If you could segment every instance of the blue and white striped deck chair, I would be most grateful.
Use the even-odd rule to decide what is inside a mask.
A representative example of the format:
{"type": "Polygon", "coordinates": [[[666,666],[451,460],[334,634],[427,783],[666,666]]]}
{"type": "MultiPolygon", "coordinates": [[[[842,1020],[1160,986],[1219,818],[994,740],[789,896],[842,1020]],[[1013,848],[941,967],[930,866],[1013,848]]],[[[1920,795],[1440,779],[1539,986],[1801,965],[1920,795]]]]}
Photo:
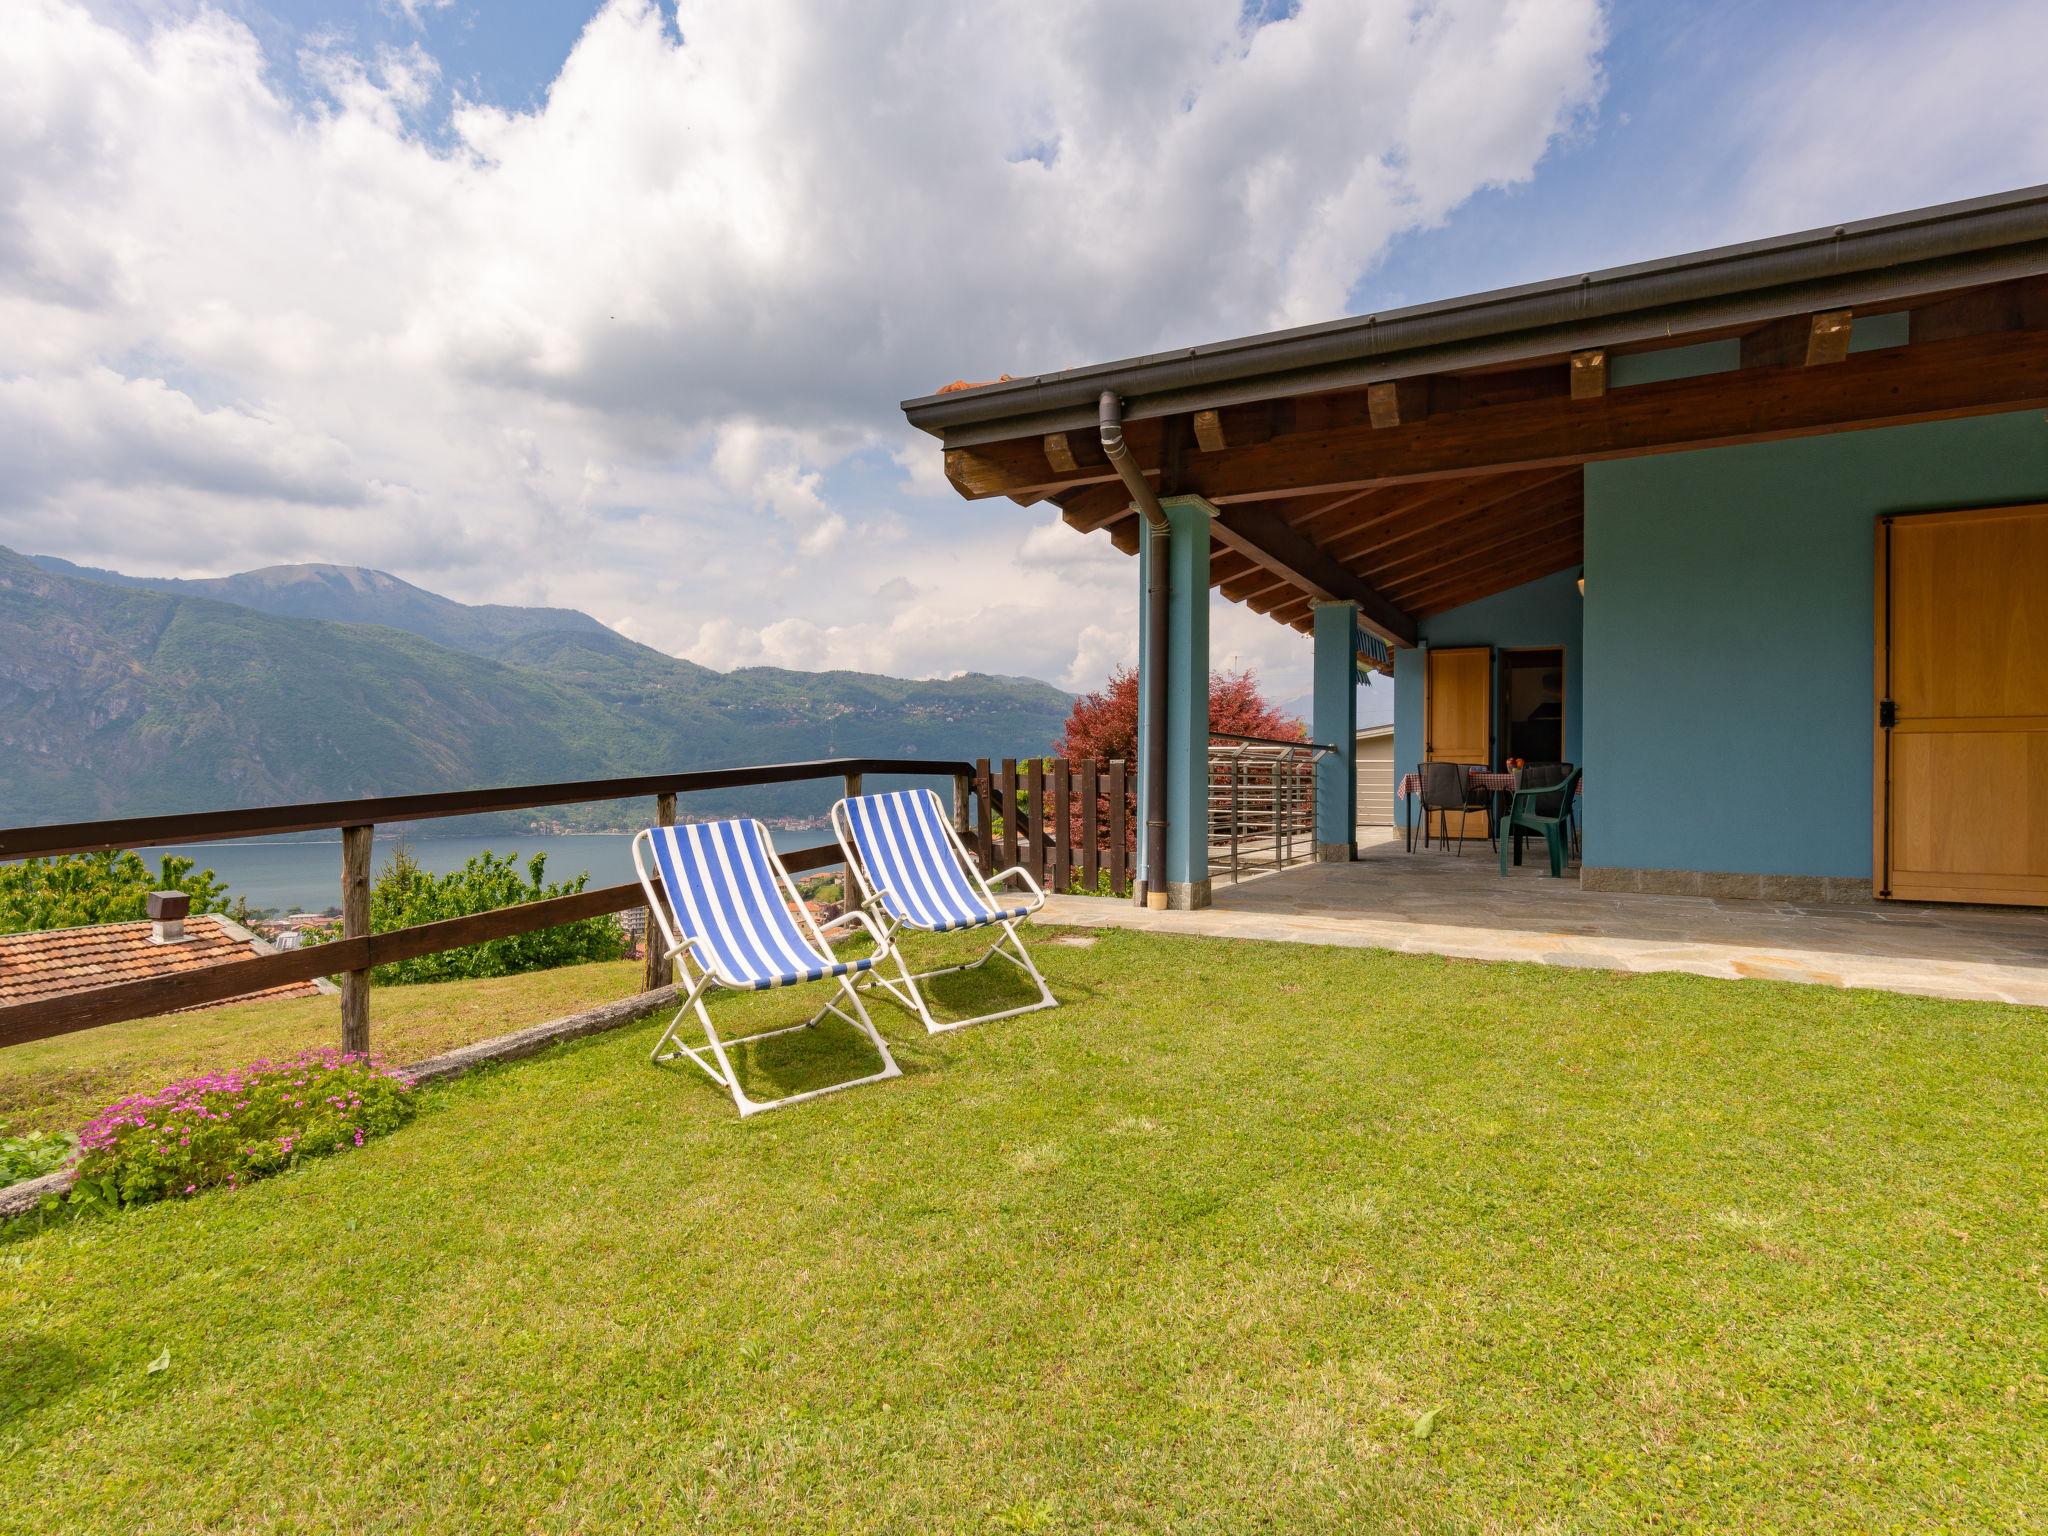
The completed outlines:
{"type": "Polygon", "coordinates": [[[1022,866],[983,879],[931,789],[925,788],[860,796],[841,800],[831,811],[834,830],[860,893],[862,907],[876,920],[881,938],[890,946],[896,976],[876,968],[871,979],[917,1015],[931,1034],[1056,1006],[1057,1001],[1023,945],[1015,924],[1044,905],[1045,894],[1022,866]],[[1019,1007],[946,1023],[936,1022],[916,983],[931,977],[979,968],[998,955],[1020,968],[1037,985],[1039,1000],[1019,1007]],[[936,933],[992,926],[1002,930],[995,944],[978,961],[912,974],[895,942],[902,928],[936,933]],[[1015,877],[1029,889],[1029,899],[998,896],[991,886],[1015,877]]]}
{"type": "Polygon", "coordinates": [[[636,870],[664,944],[664,963],[673,962],[686,999],[652,1053],[657,1063],[686,1056],[730,1092],[742,1117],[853,1086],[897,1077],[901,1071],[858,997],[852,979],[892,953],[886,940],[864,914],[854,910],[820,928],[803,905],[764,827],[756,820],[733,820],[644,829],[631,844],[636,870]],[[879,1053],[884,1069],[868,1076],[767,1101],[751,1100],[741,1087],[727,1053],[730,1046],[806,1029],[831,1013],[862,1031],[879,1053]],[[760,991],[824,980],[834,981],[841,995],[804,1022],[724,1041],[718,1035],[702,1000],[711,988],[760,991]],[[845,961],[834,955],[824,935],[847,923],[865,927],[877,942],[873,955],[845,961]],[[702,1027],[709,1052],[685,1043],[677,1031],[693,1010],[702,1027]]]}

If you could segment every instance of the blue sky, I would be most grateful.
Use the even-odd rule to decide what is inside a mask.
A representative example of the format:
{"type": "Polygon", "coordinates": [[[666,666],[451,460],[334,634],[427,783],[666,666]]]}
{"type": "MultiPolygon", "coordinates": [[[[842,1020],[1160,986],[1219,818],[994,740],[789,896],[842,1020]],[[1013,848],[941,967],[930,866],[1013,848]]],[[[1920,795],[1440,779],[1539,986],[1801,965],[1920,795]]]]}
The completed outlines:
{"type": "MultiPolygon", "coordinates": [[[[1127,0],[937,0],[893,6],[730,0],[542,4],[528,0],[20,0],[0,40],[0,260],[0,445],[17,471],[0,491],[0,543],[126,569],[197,575],[297,559],[373,564],[465,600],[564,603],[707,664],[845,665],[919,676],[973,667],[1089,686],[1131,653],[1135,578],[1126,560],[1036,509],[955,499],[894,403],[956,377],[1030,372],[1475,291],[2048,180],[2048,123],[2032,68],[2037,0],[1772,4],[1574,0],[1127,0]]],[[[1253,614],[1218,603],[1217,647],[1289,697],[1306,689],[1306,646],[1253,614]]]]}
{"type": "MultiPolygon", "coordinates": [[[[1351,289],[1346,309],[1361,313],[1669,254],[1674,251],[1783,232],[1776,226],[1730,231],[1726,209],[1740,200],[1751,145],[1725,133],[1743,119],[1756,93],[1761,61],[1812,59],[1846,32],[1878,33],[1943,9],[1962,27],[1979,7],[1854,0],[1619,0],[1607,7],[1603,92],[1596,114],[1552,148],[1528,183],[1478,192],[1438,228],[1399,236],[1351,289]]],[[[363,50],[421,44],[439,61],[444,79],[425,125],[441,122],[455,93],[520,111],[538,107],[596,7],[543,0],[458,0],[409,11],[395,0],[233,0],[227,7],[286,56],[315,41],[338,37],[363,50]]],[[[1891,202],[1853,193],[1815,203],[1808,223],[1815,225],[1895,211],[1891,202]]],[[[1980,176],[1962,179],[1944,198],[2005,189],[2018,166],[1989,154],[1980,176]]],[[[1246,0],[1247,17],[1280,20],[1299,9],[1294,0],[1246,0]]],[[[288,68],[292,88],[310,97],[309,83],[288,68]]]]}

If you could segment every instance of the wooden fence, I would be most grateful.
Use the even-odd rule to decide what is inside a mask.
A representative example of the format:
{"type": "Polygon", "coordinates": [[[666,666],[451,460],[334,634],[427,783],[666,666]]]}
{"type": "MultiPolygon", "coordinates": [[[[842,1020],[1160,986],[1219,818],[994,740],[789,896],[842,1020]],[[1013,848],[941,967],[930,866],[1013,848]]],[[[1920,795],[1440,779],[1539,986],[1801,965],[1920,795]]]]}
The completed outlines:
{"type": "Polygon", "coordinates": [[[1135,778],[1124,760],[1074,762],[1056,757],[975,762],[973,784],[974,821],[965,839],[986,874],[1022,865],[1048,892],[1129,895],[1132,886],[1136,829],[1135,778]]]}
{"type": "MultiPolygon", "coordinates": [[[[674,824],[679,794],[836,778],[849,796],[860,792],[864,776],[880,774],[950,778],[954,819],[966,838],[977,821],[968,814],[976,766],[963,761],[865,758],[820,760],[753,767],[68,824],[0,829],[0,860],[337,829],[342,835],[342,937],[330,943],[0,1007],[0,1047],[216,1002],[270,988],[337,974],[341,980],[343,1049],[365,1051],[370,1045],[369,974],[375,966],[645,906],[637,881],[379,933],[369,931],[369,886],[372,837],[375,825],[652,796],[655,824],[674,824]]],[[[835,846],[785,853],[784,864],[793,872],[839,867],[844,860],[835,846]]],[[[648,943],[647,986],[661,981],[655,943],[648,943]]],[[[977,823],[986,830],[990,817],[985,802],[977,823]]]]}

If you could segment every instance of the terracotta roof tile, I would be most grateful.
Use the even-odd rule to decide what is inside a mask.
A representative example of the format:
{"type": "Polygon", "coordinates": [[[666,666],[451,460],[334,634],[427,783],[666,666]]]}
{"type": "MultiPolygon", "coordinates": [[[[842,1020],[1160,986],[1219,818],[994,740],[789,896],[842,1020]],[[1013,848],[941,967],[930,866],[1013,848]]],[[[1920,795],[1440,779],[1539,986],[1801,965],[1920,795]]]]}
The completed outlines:
{"type": "MultiPolygon", "coordinates": [[[[0,1007],[118,983],[156,977],[249,957],[265,952],[219,917],[210,914],[186,918],[184,941],[160,945],[150,942],[151,923],[143,921],[0,935],[0,1007]]],[[[319,988],[308,980],[240,996],[232,1001],[319,995],[319,988]]]]}
{"type": "Polygon", "coordinates": [[[984,388],[994,384],[1012,381],[1013,376],[1003,373],[998,379],[979,381],[956,380],[939,388],[936,393],[943,394],[984,388]]]}

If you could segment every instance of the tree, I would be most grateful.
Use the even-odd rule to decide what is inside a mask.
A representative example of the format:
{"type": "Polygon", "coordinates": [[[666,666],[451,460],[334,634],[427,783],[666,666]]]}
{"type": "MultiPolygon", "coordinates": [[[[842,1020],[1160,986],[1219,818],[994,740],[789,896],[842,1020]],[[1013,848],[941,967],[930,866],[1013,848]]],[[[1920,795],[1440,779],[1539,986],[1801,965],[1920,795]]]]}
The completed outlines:
{"type": "Polygon", "coordinates": [[[112,851],[38,858],[0,865],[0,932],[26,932],[145,919],[147,895],[156,890],[181,890],[191,897],[191,913],[225,912],[240,919],[248,910],[239,899],[230,907],[227,887],[210,869],[195,871],[194,859],[172,855],[162,856],[154,873],[136,853],[112,851]]]}
{"type": "MultiPolygon", "coordinates": [[[[1101,690],[1076,699],[1054,753],[1070,760],[1136,758],[1139,680],[1134,668],[1115,668],[1101,690]]],[[[1212,673],[1210,681],[1210,729],[1216,733],[1306,740],[1303,722],[1282,712],[1261,695],[1254,672],[1249,670],[1212,673]]]]}

